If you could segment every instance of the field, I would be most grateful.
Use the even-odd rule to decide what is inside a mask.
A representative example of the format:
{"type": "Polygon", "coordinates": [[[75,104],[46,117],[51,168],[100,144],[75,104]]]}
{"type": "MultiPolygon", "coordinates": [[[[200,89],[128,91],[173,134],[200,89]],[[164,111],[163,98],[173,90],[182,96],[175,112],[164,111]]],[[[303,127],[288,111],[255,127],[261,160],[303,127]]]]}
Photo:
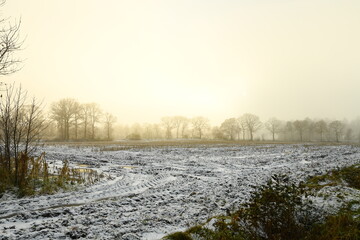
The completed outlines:
{"type": "MultiPolygon", "coordinates": [[[[209,141],[183,142],[174,141],[164,142],[83,143],[64,144],[60,143],[45,144],[40,150],[45,151],[47,160],[52,167],[57,166],[64,160],[69,160],[72,167],[95,170],[105,176],[100,182],[90,186],[79,186],[77,190],[46,196],[39,196],[16,199],[10,194],[5,194],[0,200],[0,239],[65,239],[69,238],[98,239],[159,239],[169,233],[182,230],[193,224],[205,222],[209,217],[231,211],[248,199],[255,186],[263,183],[274,173],[286,173],[298,181],[304,180],[309,176],[322,174],[337,167],[360,163],[360,151],[357,146],[345,145],[287,144],[259,144],[209,141]]],[[[336,201],[322,202],[324,208],[333,209],[337,207],[336,201]]]]}

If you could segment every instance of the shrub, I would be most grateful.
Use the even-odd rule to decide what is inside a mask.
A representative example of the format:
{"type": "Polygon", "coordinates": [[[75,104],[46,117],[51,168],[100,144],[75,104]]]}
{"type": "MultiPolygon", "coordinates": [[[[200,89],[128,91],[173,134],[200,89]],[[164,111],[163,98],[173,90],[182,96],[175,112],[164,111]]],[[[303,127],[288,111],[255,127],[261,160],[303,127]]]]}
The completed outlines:
{"type": "Polygon", "coordinates": [[[304,226],[297,217],[297,211],[305,209],[302,199],[302,195],[305,190],[301,185],[297,186],[291,183],[288,177],[284,175],[274,175],[266,184],[259,187],[252,195],[249,203],[244,206],[246,207],[241,209],[235,214],[240,226],[242,226],[242,230],[254,239],[299,239],[303,236],[304,226]]]}
{"type": "Polygon", "coordinates": [[[207,228],[200,226],[193,227],[186,231],[186,233],[187,233],[195,239],[200,240],[242,240],[246,239],[244,233],[240,231],[237,225],[234,221],[227,223],[227,219],[220,218],[214,225],[215,229],[213,231],[207,228]]]}
{"type": "Polygon", "coordinates": [[[305,239],[309,239],[310,240],[314,239],[321,240],[356,240],[360,239],[360,223],[359,219],[355,219],[350,213],[341,213],[334,216],[329,216],[323,224],[320,224],[314,227],[312,231],[308,235],[305,239]]]}

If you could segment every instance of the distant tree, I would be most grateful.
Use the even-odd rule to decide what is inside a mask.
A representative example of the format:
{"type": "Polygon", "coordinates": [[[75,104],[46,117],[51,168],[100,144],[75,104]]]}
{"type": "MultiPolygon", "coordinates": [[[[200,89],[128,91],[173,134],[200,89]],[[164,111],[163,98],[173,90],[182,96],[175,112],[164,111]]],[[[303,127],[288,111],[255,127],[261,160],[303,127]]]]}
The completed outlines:
{"type": "Polygon", "coordinates": [[[45,121],[44,123],[46,127],[41,135],[44,140],[47,139],[53,139],[56,135],[57,137],[58,132],[57,130],[57,126],[55,122],[49,118],[46,118],[45,116],[45,121]]]}
{"type": "Polygon", "coordinates": [[[284,139],[287,141],[293,141],[294,139],[294,126],[292,121],[287,121],[283,127],[283,130],[282,131],[284,135],[284,139]]]}
{"type": "Polygon", "coordinates": [[[90,104],[86,103],[88,104],[81,104],[80,107],[80,114],[82,122],[83,128],[83,139],[88,139],[88,134],[89,136],[88,129],[90,122],[90,108],[91,108],[90,104]]]}
{"type": "Polygon", "coordinates": [[[329,127],[333,132],[334,133],[336,142],[339,142],[345,126],[341,121],[335,120],[336,121],[332,121],[329,125],[329,127]]]}
{"type": "Polygon", "coordinates": [[[192,127],[194,132],[197,133],[197,137],[201,139],[202,139],[203,134],[206,129],[209,128],[209,120],[207,118],[200,116],[190,119],[192,120],[191,121],[192,127]]]}
{"type": "Polygon", "coordinates": [[[96,124],[100,122],[102,114],[102,111],[98,105],[99,104],[93,103],[91,103],[88,105],[89,109],[89,121],[91,128],[91,139],[93,139],[94,140],[96,136],[95,133],[96,124]]]}
{"type": "Polygon", "coordinates": [[[237,120],[238,124],[238,133],[242,132],[242,140],[245,140],[246,136],[245,137],[247,129],[245,120],[241,117],[240,116],[237,120]]]}
{"type": "Polygon", "coordinates": [[[303,141],[304,134],[306,129],[307,129],[308,125],[308,121],[306,120],[297,120],[293,122],[293,125],[295,129],[298,133],[299,135],[300,141],[303,141]]]}
{"type": "MultiPolygon", "coordinates": [[[[176,138],[179,138],[179,134],[182,129],[185,129],[183,128],[182,127],[187,125],[188,119],[186,117],[180,116],[174,116],[172,119],[174,128],[176,129],[176,138]]],[[[182,136],[183,138],[183,135],[182,136]]]]}
{"type": "Polygon", "coordinates": [[[222,130],[221,131],[220,127],[213,127],[212,130],[212,135],[214,139],[225,139],[225,137],[222,130]]]}
{"type": "Polygon", "coordinates": [[[163,117],[161,120],[161,124],[165,130],[165,136],[167,139],[171,139],[172,137],[172,131],[175,127],[174,121],[173,117],[163,117]]]}
{"type": "Polygon", "coordinates": [[[245,123],[246,128],[249,133],[250,137],[250,140],[253,141],[253,136],[255,132],[259,130],[262,126],[262,124],[258,116],[257,116],[253,114],[247,113],[241,116],[242,121],[245,123]]]}
{"type": "Polygon", "coordinates": [[[51,106],[51,118],[55,121],[57,122],[58,128],[60,134],[60,138],[64,140],[69,140],[70,138],[70,126],[74,119],[73,119],[75,114],[78,109],[77,108],[77,104],[76,100],[69,98],[65,98],[67,99],[62,99],[57,102],[53,103],[51,106]]]}
{"type": "Polygon", "coordinates": [[[182,123],[181,128],[181,138],[188,138],[188,135],[186,134],[188,127],[189,123],[189,119],[187,118],[186,117],[182,123]]]}
{"type": "Polygon", "coordinates": [[[318,133],[320,137],[320,141],[323,141],[324,139],[324,135],[328,128],[327,124],[324,120],[320,120],[315,123],[315,128],[314,128],[316,133],[318,133]]]}
{"type": "Polygon", "coordinates": [[[315,129],[315,125],[314,121],[309,118],[304,119],[306,120],[308,125],[307,126],[307,138],[310,142],[312,140],[314,135],[315,129]]]}
{"type": "Polygon", "coordinates": [[[220,128],[222,132],[223,132],[227,139],[234,140],[235,140],[235,137],[238,131],[238,122],[236,118],[228,118],[230,119],[226,119],[221,125],[220,128]]]}
{"type": "Polygon", "coordinates": [[[112,135],[113,128],[112,130],[113,126],[113,125],[116,121],[116,117],[109,113],[105,113],[104,116],[104,122],[107,136],[107,140],[111,140],[112,138],[111,133],[112,135]]]}
{"type": "Polygon", "coordinates": [[[270,118],[265,124],[266,129],[272,134],[272,140],[275,141],[275,135],[279,133],[281,130],[282,125],[281,121],[273,117],[274,118],[270,118]]]}
{"type": "Polygon", "coordinates": [[[73,118],[74,134],[74,138],[75,140],[78,139],[79,125],[82,118],[81,110],[81,104],[77,102],[75,102],[74,105],[74,114],[73,118]]]}
{"type": "Polygon", "coordinates": [[[239,122],[238,118],[236,118],[236,132],[237,140],[240,140],[240,136],[242,132],[243,134],[243,130],[241,124],[239,122]]]}

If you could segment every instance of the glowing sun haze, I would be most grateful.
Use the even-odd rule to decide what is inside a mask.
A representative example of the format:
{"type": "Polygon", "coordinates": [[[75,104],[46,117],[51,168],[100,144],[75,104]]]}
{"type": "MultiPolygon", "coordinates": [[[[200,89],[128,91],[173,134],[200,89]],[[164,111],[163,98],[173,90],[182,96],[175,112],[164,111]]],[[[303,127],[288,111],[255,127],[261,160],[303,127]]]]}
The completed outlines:
{"type": "Polygon", "coordinates": [[[230,117],[236,117],[246,112],[257,114],[264,120],[273,116],[284,119],[302,118],[306,117],[353,118],[359,115],[360,89],[360,0],[218,0],[123,0],[8,0],[1,13],[5,16],[21,19],[21,34],[26,40],[19,57],[25,59],[23,69],[14,75],[4,77],[3,81],[21,83],[31,94],[50,103],[66,97],[74,98],[83,103],[96,101],[105,110],[117,115],[120,123],[145,122],[158,122],[162,116],[181,115],[189,117],[201,115],[208,117],[212,122],[217,124],[230,117]]]}

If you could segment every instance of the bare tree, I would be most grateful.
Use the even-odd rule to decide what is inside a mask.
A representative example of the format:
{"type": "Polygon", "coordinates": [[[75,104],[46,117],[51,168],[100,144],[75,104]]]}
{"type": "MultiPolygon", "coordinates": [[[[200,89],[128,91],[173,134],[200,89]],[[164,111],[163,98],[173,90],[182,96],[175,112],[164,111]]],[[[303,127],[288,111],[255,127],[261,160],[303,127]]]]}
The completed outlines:
{"type": "Polygon", "coordinates": [[[189,124],[189,119],[187,118],[186,117],[182,123],[181,128],[181,138],[188,138],[187,132],[189,124]]]}
{"type": "MultiPolygon", "coordinates": [[[[0,21],[1,26],[0,29],[0,75],[6,75],[14,73],[20,69],[21,60],[14,57],[14,53],[20,50],[22,45],[23,41],[20,40],[19,32],[21,23],[21,21],[14,23],[8,23],[6,18],[2,18],[0,21]]],[[[2,0],[0,2],[0,7],[4,5],[6,1],[2,0]]]]}
{"type": "Polygon", "coordinates": [[[250,136],[250,140],[253,141],[253,137],[254,133],[262,127],[262,124],[258,116],[257,116],[253,114],[247,113],[243,115],[242,116],[241,118],[245,125],[247,130],[248,131],[250,136]]]}
{"type": "Polygon", "coordinates": [[[272,134],[272,140],[275,141],[275,135],[279,133],[281,131],[282,125],[281,121],[273,117],[274,118],[270,118],[265,124],[266,129],[272,134]]]}
{"type": "Polygon", "coordinates": [[[74,113],[73,119],[74,133],[74,139],[77,140],[78,138],[78,136],[80,121],[82,119],[81,104],[77,102],[75,102],[73,107],[74,113]]]}
{"type": "Polygon", "coordinates": [[[51,118],[57,122],[60,135],[60,138],[64,140],[69,140],[70,138],[70,127],[74,119],[75,114],[78,110],[77,105],[78,107],[78,104],[75,99],[67,98],[66,99],[62,99],[57,102],[53,103],[51,107],[51,118]]]}
{"type": "Polygon", "coordinates": [[[113,124],[116,122],[116,117],[109,113],[105,113],[104,117],[104,121],[107,135],[107,140],[111,140],[112,138],[111,136],[113,124]]]}
{"type": "Polygon", "coordinates": [[[306,120],[297,120],[293,122],[294,127],[296,131],[297,131],[299,135],[300,141],[303,141],[303,137],[306,129],[307,129],[308,125],[308,121],[306,120]]]}
{"type": "Polygon", "coordinates": [[[315,123],[315,132],[319,134],[320,136],[320,141],[323,141],[324,139],[324,135],[327,130],[328,126],[327,128],[327,124],[324,120],[320,120],[315,123]]]}
{"type": "Polygon", "coordinates": [[[24,106],[24,115],[25,131],[23,147],[24,148],[23,153],[28,154],[32,154],[36,148],[38,142],[46,129],[49,125],[47,120],[43,114],[43,108],[42,103],[40,103],[34,98],[32,98],[31,102],[27,105],[24,106]]]}
{"type": "Polygon", "coordinates": [[[22,172],[19,170],[21,166],[21,155],[23,154],[27,155],[33,152],[36,146],[36,143],[45,127],[45,120],[42,114],[42,106],[34,99],[27,105],[27,94],[21,88],[15,89],[14,85],[10,87],[6,89],[5,98],[0,103],[0,139],[2,143],[1,148],[0,168],[7,169],[7,174],[14,176],[14,184],[18,186],[18,181],[21,177],[22,172]]]}
{"type": "Polygon", "coordinates": [[[197,133],[197,137],[201,139],[205,130],[208,128],[209,128],[209,120],[207,118],[200,116],[191,119],[191,123],[193,128],[193,131],[197,133]]]}
{"type": "Polygon", "coordinates": [[[88,139],[88,128],[90,120],[90,114],[91,104],[82,104],[80,107],[80,112],[82,120],[83,130],[83,137],[84,139],[88,139]]]}
{"type": "Polygon", "coordinates": [[[345,127],[344,123],[340,122],[342,121],[334,120],[336,121],[332,121],[329,125],[329,128],[332,129],[333,133],[334,133],[336,142],[339,142],[342,134],[345,127]]]}
{"type": "Polygon", "coordinates": [[[172,131],[175,127],[174,120],[172,117],[163,117],[161,120],[161,125],[164,127],[165,131],[165,136],[168,140],[169,139],[172,137],[172,131]]]}
{"type": "MultiPolygon", "coordinates": [[[[188,125],[187,124],[188,119],[186,117],[180,116],[174,116],[172,120],[173,121],[173,125],[176,130],[176,138],[180,138],[179,137],[180,130],[184,130],[180,132],[184,133],[182,132],[185,130],[184,126],[188,125]]],[[[183,133],[182,136],[183,138],[183,133]]]]}
{"type": "Polygon", "coordinates": [[[309,118],[304,119],[307,121],[307,126],[306,131],[307,129],[306,134],[307,132],[306,137],[306,138],[308,141],[312,141],[315,130],[315,124],[313,120],[309,118]]]}
{"type": "Polygon", "coordinates": [[[91,139],[94,140],[95,138],[95,132],[96,124],[100,122],[100,120],[102,112],[98,104],[94,103],[90,103],[89,106],[89,117],[91,129],[91,139]]]}
{"type": "Polygon", "coordinates": [[[228,119],[227,119],[221,124],[220,128],[223,132],[226,137],[231,140],[235,140],[235,137],[238,131],[238,122],[236,118],[230,118],[228,119]]]}
{"type": "Polygon", "coordinates": [[[245,140],[246,136],[245,137],[246,133],[246,129],[247,129],[245,120],[241,117],[240,117],[237,119],[238,123],[239,133],[242,132],[242,140],[245,140]]]}

